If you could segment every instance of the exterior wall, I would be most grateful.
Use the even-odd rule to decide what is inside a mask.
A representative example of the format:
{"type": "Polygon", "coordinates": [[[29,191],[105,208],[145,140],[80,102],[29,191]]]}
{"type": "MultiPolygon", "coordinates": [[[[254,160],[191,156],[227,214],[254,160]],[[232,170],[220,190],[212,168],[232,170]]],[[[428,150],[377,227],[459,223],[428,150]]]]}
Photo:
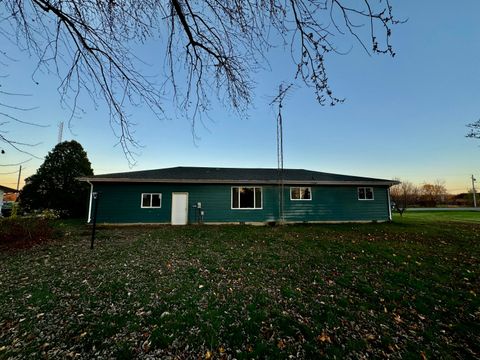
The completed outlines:
{"type": "MultiPolygon", "coordinates": [[[[195,206],[200,201],[204,212],[204,222],[266,222],[279,220],[278,186],[262,186],[262,209],[231,209],[231,185],[209,184],[198,184],[94,183],[93,191],[101,193],[98,205],[97,222],[102,223],[171,223],[171,210],[172,192],[188,192],[188,215],[189,223],[197,222],[195,206]],[[141,208],[141,193],[162,193],[161,208],[141,208]]],[[[306,221],[389,221],[388,187],[374,187],[374,200],[357,200],[357,186],[312,186],[312,201],[290,201],[290,186],[285,186],[284,195],[285,203],[284,207],[285,221],[301,222],[306,221]]],[[[91,208],[93,213],[94,201],[91,208]]]]}
{"type": "Polygon", "coordinates": [[[171,223],[171,210],[172,192],[188,192],[189,209],[188,213],[189,223],[196,223],[196,217],[194,205],[201,201],[205,222],[230,222],[271,221],[275,219],[272,195],[271,189],[263,188],[263,210],[231,210],[231,185],[199,185],[141,184],[122,183],[114,184],[106,184],[100,183],[94,185],[93,191],[100,192],[100,197],[97,216],[97,222],[120,223],[171,223]],[[149,209],[141,207],[141,193],[162,193],[162,199],[161,208],[149,209]]]}
{"type": "Polygon", "coordinates": [[[374,200],[358,200],[357,186],[312,186],[312,200],[306,200],[298,201],[290,200],[290,186],[285,186],[285,197],[284,216],[286,221],[374,221],[385,221],[389,220],[388,190],[387,187],[373,187],[374,191],[374,200]]]}

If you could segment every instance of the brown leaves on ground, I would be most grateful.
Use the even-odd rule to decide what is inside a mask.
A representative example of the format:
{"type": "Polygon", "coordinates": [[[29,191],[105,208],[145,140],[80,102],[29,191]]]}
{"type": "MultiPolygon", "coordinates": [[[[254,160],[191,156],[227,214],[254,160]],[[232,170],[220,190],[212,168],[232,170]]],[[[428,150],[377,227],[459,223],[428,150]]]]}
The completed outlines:
{"type": "Polygon", "coordinates": [[[53,358],[201,358],[206,359],[267,358],[440,358],[446,353],[459,358],[475,358],[480,354],[478,333],[480,290],[480,233],[478,225],[453,224],[445,228],[391,224],[349,225],[260,228],[244,226],[117,228],[100,229],[94,252],[89,249],[89,236],[74,228],[62,241],[14,253],[0,253],[0,358],[48,357],[53,358]]]}

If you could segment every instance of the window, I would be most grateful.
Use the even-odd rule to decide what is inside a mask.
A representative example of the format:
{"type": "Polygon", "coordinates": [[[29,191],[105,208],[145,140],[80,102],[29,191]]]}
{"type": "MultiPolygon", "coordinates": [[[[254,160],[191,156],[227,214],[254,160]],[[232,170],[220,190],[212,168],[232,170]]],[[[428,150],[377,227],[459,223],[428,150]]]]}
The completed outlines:
{"type": "Polygon", "coordinates": [[[372,187],[359,187],[358,190],[358,200],[374,200],[374,196],[373,189],[372,187]]]}
{"type": "Polygon", "coordinates": [[[141,207],[144,208],[160,208],[161,206],[161,193],[142,193],[141,203],[141,207]]]}
{"type": "Polygon", "coordinates": [[[233,209],[262,209],[262,187],[232,187],[231,191],[232,197],[231,205],[233,209]]]}
{"type": "Polygon", "coordinates": [[[291,187],[290,190],[290,199],[293,200],[310,200],[312,199],[311,194],[311,188],[309,187],[291,187]]]}

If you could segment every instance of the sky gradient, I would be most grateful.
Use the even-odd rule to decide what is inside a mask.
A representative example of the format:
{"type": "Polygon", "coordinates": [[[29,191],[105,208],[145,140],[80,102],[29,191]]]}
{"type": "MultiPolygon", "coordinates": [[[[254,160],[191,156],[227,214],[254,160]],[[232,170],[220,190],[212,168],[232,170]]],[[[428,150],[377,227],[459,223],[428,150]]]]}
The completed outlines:
{"type": "MultiPolygon", "coordinates": [[[[480,119],[480,28],[478,21],[480,1],[466,0],[455,6],[449,1],[392,1],[397,17],[409,20],[393,29],[392,42],[397,54],[395,58],[366,54],[359,44],[352,41],[338,43],[348,55],[331,55],[327,61],[330,84],[336,96],[346,99],[344,103],[333,107],[317,105],[312,90],[298,87],[289,92],[283,107],[284,131],[284,167],[380,178],[398,178],[418,184],[442,180],[451,193],[464,192],[471,188],[470,175],[480,178],[480,141],[466,138],[466,124],[480,119]]],[[[171,120],[157,121],[147,109],[131,108],[132,121],[136,123],[135,136],[143,147],[138,150],[137,165],[130,170],[140,170],[180,166],[250,167],[276,167],[276,110],[269,105],[282,81],[289,82],[293,79],[295,69],[288,54],[281,49],[275,49],[267,55],[271,68],[255,73],[256,86],[254,103],[247,117],[239,117],[222,107],[215,107],[203,123],[197,123],[196,132],[198,139],[194,142],[190,121],[176,117],[173,108],[167,107],[171,120]]],[[[33,83],[30,77],[36,63],[25,55],[17,54],[17,59],[2,71],[10,76],[2,80],[4,90],[25,93],[31,96],[12,99],[13,105],[36,108],[20,114],[22,119],[48,125],[44,128],[12,123],[7,126],[8,136],[20,141],[39,145],[26,149],[41,159],[33,158],[23,165],[22,180],[35,172],[45,156],[56,144],[58,135],[58,122],[69,120],[70,112],[60,106],[57,90],[58,80],[53,74],[38,74],[39,86],[33,83]]],[[[81,118],[72,119],[70,129],[66,123],[63,140],[73,139],[81,143],[87,152],[95,174],[129,171],[129,165],[111,129],[105,108],[87,105],[81,118]]],[[[7,154],[0,155],[0,165],[20,163],[32,157],[0,144],[7,154]]],[[[0,185],[16,187],[18,166],[0,166],[0,185]]],[[[157,55],[158,48],[151,44],[139,49],[139,56],[149,59],[157,55]]]]}

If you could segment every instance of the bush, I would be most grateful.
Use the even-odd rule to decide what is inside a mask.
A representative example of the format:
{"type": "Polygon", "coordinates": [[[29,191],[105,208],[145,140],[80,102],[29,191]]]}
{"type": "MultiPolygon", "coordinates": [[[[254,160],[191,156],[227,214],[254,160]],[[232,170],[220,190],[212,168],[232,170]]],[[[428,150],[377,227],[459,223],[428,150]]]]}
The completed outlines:
{"type": "Polygon", "coordinates": [[[43,209],[39,214],[38,212],[37,217],[48,220],[53,220],[61,218],[64,213],[62,211],[51,209],[43,209]]]}
{"type": "Polygon", "coordinates": [[[11,218],[0,219],[0,247],[26,247],[47,241],[53,238],[54,230],[51,220],[49,218],[35,217],[15,217],[11,218]]]}

